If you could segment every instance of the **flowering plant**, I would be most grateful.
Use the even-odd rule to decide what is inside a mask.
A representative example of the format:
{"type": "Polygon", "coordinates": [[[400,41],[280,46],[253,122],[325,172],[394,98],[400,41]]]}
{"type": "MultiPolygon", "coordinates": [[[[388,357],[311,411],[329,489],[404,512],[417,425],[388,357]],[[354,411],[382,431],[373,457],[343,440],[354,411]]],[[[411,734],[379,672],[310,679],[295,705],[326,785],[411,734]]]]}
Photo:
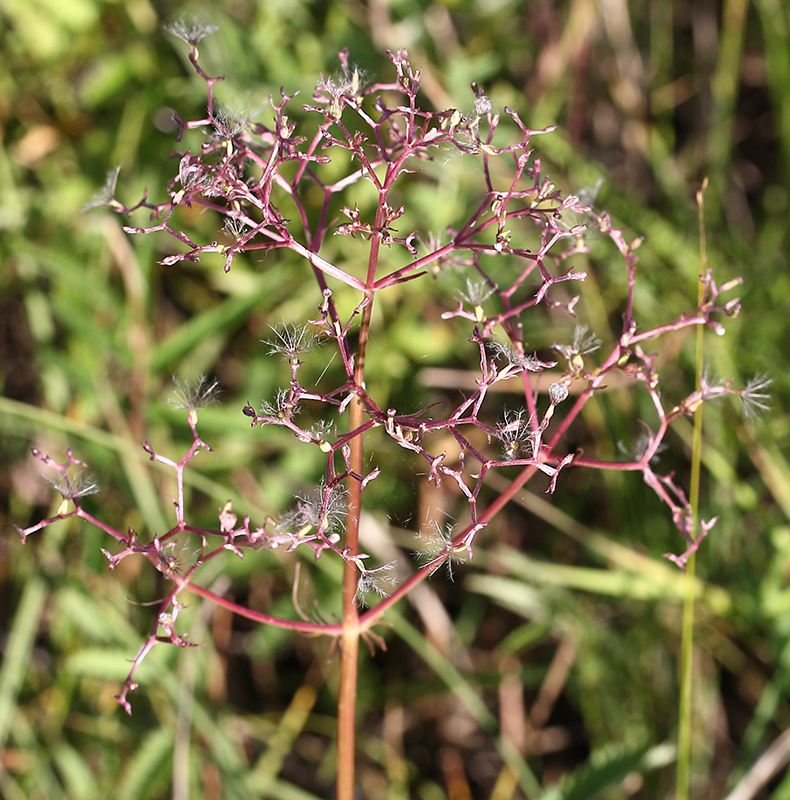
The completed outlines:
{"type": "Polygon", "coordinates": [[[21,531],[22,539],[56,521],[78,516],[103,530],[117,545],[106,553],[111,569],[133,553],[146,557],[171,583],[117,699],[129,714],[137,669],[156,642],[193,645],[177,625],[183,594],[190,592],[255,621],[304,633],[333,637],[339,644],[341,668],[338,709],[338,797],[351,798],[354,784],[354,717],[359,641],[381,642],[374,629],[389,608],[442,565],[473,555],[476,537],[527,482],[544,474],[548,493],[555,493],[566,470],[584,468],[636,472],[668,508],[684,543],[681,553],[667,556],[682,569],[716,520],[695,521],[687,496],[673,475],[656,472],[654,462],[671,424],[709,400],[728,395],[740,396],[748,413],[765,407],[767,381],[759,376],[742,389],[706,378],[680,402],[665,404],[650,342],[670,332],[702,325],[723,334],[721,319],[739,314],[739,300],[724,297],[741,282],[737,279],[718,285],[709,269],[702,275],[699,302],[693,310],[649,328],[639,323],[634,307],[638,246],[582,196],[565,195],[549,180],[533,150],[533,139],[552,130],[530,130],[514,108],[497,112],[483,90],[473,84],[472,112],[424,110],[419,101],[420,75],[403,50],[387,53],[395,73],[391,83],[368,83],[342,51],[338,78],[322,77],[306,110],[317,122],[306,135],[287,114],[293,95],[270,99],[274,122],[265,124],[219,110],[213,94],[216,81],[199,66],[198,44],[208,29],[180,23],[171,29],[190,46],[189,60],[207,88],[207,115],[187,122],[176,116],[179,142],[192,130],[205,134],[199,147],[178,152],[179,165],[164,202],[125,205],[116,198],[117,169],[94,202],[126,216],[145,208],[152,224],[124,228],[130,234],[166,233],[180,248],[160,262],[167,267],[219,253],[227,273],[243,253],[265,260],[287,250],[307,263],[315,282],[315,315],[306,323],[287,322],[273,329],[267,353],[285,360],[290,378],[274,397],[241,408],[253,429],[286,428],[296,446],[317,448],[325,460],[325,475],[314,491],[296,498],[292,510],[256,521],[225,504],[213,529],[189,524],[183,476],[198,452],[212,449],[198,434],[199,408],[217,400],[218,384],[204,379],[195,385],[179,382],[177,394],[193,439],[180,458],[168,457],[145,442],[150,459],[174,470],[174,518],[171,529],[154,535],[117,529],[83,508],[82,497],[98,489],[71,450],[64,461],[33,451],[54,473],[53,484],[64,498],[57,514],[21,531]],[[449,409],[392,407],[367,390],[371,335],[379,322],[375,312],[404,283],[420,280],[429,292],[433,275],[460,272],[465,287],[441,313],[442,319],[464,327],[466,344],[477,365],[475,386],[449,409]],[[367,442],[375,432],[419,461],[427,482],[455,484],[468,510],[463,523],[420,532],[425,543],[412,574],[396,585],[390,564],[374,564],[359,539],[365,489],[381,475],[378,467],[367,468],[367,442]],[[280,549],[308,549],[317,557],[335,557],[343,563],[342,618],[336,623],[277,617],[248,609],[200,585],[200,569],[221,554],[280,549]],[[525,321],[538,314],[576,318],[575,285],[587,276],[576,268],[591,233],[610,239],[622,261],[627,288],[621,327],[607,348],[583,324],[575,324],[569,340],[537,352],[525,337],[525,321]],[[635,453],[623,460],[605,462],[567,446],[568,429],[617,373],[648,395],[656,412],[635,453]],[[439,235],[400,227],[410,220],[409,187],[430,177],[429,164],[436,157],[474,159],[481,177],[479,201],[460,222],[439,235]],[[342,368],[335,384],[303,379],[303,368],[318,345],[332,346],[342,368]],[[200,208],[215,214],[222,237],[196,242],[178,221],[184,208],[200,208]],[[505,382],[519,385],[519,408],[501,410],[491,396],[505,382]],[[331,237],[344,237],[364,255],[343,261],[326,255],[331,237]],[[493,471],[507,476],[507,487],[488,503],[482,490],[493,471]],[[184,535],[195,538],[196,548],[187,558],[175,548],[184,535]],[[371,593],[379,599],[366,609],[371,593]]]}

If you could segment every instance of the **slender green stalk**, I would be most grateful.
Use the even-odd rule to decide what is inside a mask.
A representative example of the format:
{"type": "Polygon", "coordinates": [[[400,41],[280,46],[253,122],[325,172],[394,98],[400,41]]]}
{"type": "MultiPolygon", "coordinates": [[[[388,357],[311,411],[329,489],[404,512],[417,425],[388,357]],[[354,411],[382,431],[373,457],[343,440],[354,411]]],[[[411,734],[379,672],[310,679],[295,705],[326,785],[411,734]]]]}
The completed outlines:
{"type": "Polygon", "coordinates": [[[713,111],[708,140],[708,162],[711,173],[709,205],[714,213],[720,213],[725,194],[728,169],[731,159],[735,113],[745,36],[746,20],[749,4],[748,0],[728,0],[724,4],[717,65],[713,83],[713,111]]]}
{"type": "MultiPolygon", "coordinates": [[[[677,800],[687,800],[689,794],[691,750],[693,656],[695,578],[695,554],[691,553],[686,565],[686,588],[683,611],[680,680],[678,751],[676,794],[677,800]]],[[[698,518],[702,439],[702,403],[694,412],[694,424],[692,446],[691,476],[689,498],[696,528],[698,518]]],[[[708,183],[706,178],[697,196],[700,231],[700,277],[698,303],[703,301],[703,277],[707,268],[707,257],[704,218],[704,193],[708,183]]],[[[696,373],[697,389],[700,389],[703,366],[703,326],[698,326],[696,342],[696,373]]]]}

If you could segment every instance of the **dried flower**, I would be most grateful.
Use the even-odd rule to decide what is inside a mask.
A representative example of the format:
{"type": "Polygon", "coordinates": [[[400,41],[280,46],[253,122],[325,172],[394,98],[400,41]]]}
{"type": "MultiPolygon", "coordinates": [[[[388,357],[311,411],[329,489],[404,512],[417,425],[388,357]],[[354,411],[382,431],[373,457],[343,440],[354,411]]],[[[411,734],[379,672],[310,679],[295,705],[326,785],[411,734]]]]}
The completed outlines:
{"type": "Polygon", "coordinates": [[[186,379],[182,380],[174,375],[172,379],[175,384],[174,398],[169,401],[174,407],[191,411],[195,411],[200,408],[216,404],[222,391],[220,383],[216,380],[212,381],[206,376],[201,376],[198,380],[193,382],[186,379]]]}
{"type": "Polygon", "coordinates": [[[227,217],[223,225],[223,232],[238,243],[247,229],[247,224],[242,220],[236,217],[227,217]]]}
{"type": "Polygon", "coordinates": [[[227,141],[239,135],[250,126],[251,122],[248,113],[239,110],[231,109],[218,111],[212,119],[212,132],[214,137],[220,141],[227,141]]]}
{"type": "Polygon", "coordinates": [[[484,95],[480,95],[475,98],[474,104],[475,114],[480,117],[488,115],[492,112],[493,106],[489,98],[484,95]]]}
{"type": "Polygon", "coordinates": [[[259,416],[280,419],[285,419],[288,415],[289,409],[291,414],[298,414],[298,408],[292,405],[289,408],[290,400],[290,392],[285,389],[279,389],[273,401],[263,401],[261,407],[259,416]]]}
{"type": "Polygon", "coordinates": [[[276,338],[261,341],[269,346],[268,353],[272,355],[281,355],[286,357],[292,366],[300,365],[300,356],[308,352],[320,342],[319,337],[305,325],[283,323],[281,326],[271,328],[276,338]]]}
{"type": "Polygon", "coordinates": [[[363,608],[366,604],[366,595],[374,594],[381,598],[387,597],[391,589],[396,583],[397,576],[394,561],[374,569],[361,568],[357,588],[357,602],[363,608]]]}
{"type": "Polygon", "coordinates": [[[85,471],[79,471],[69,477],[65,469],[56,477],[45,476],[46,480],[58,491],[65,500],[75,500],[85,496],[94,494],[99,492],[100,487],[92,475],[85,471]]]}
{"type": "Polygon", "coordinates": [[[288,531],[299,536],[305,536],[314,532],[324,536],[328,541],[335,542],[339,540],[339,531],[343,529],[346,510],[346,490],[341,484],[328,489],[322,480],[318,487],[309,494],[297,496],[296,506],[281,516],[274,529],[279,533],[288,531]]]}
{"type": "Polygon", "coordinates": [[[507,460],[516,460],[524,458],[528,458],[532,455],[533,443],[533,430],[531,418],[525,419],[525,413],[523,409],[516,412],[505,410],[503,420],[496,425],[496,436],[503,445],[504,455],[507,460]]]}
{"type": "Polygon", "coordinates": [[[568,387],[564,384],[555,382],[549,386],[549,398],[552,405],[557,405],[564,401],[569,395],[568,387]]]}
{"type": "Polygon", "coordinates": [[[121,206],[115,199],[116,184],[121,167],[120,165],[108,171],[106,177],[104,185],[91,199],[91,200],[83,205],[81,210],[85,212],[98,207],[107,206],[121,206]]]}
{"type": "Polygon", "coordinates": [[[532,372],[538,372],[555,367],[557,362],[550,361],[548,362],[541,361],[536,354],[525,354],[506,344],[498,342],[489,342],[486,346],[494,359],[498,359],[502,358],[506,360],[511,372],[524,370],[532,372]]]}
{"type": "Polygon", "coordinates": [[[753,420],[763,412],[770,410],[770,394],[766,391],[773,382],[765,373],[757,375],[747,382],[746,386],[740,393],[744,413],[748,420],[753,420]]]}
{"type": "Polygon", "coordinates": [[[582,356],[593,352],[600,347],[601,341],[593,334],[588,332],[587,326],[581,325],[576,325],[574,332],[573,344],[569,345],[554,343],[553,348],[567,361],[573,372],[579,372],[583,367],[584,362],[582,356]]]}
{"type": "Polygon", "coordinates": [[[218,26],[201,22],[194,18],[189,20],[183,17],[173,23],[163,25],[163,29],[167,32],[183,40],[184,42],[193,46],[197,45],[202,39],[218,30],[218,26]]]}
{"type": "Polygon", "coordinates": [[[468,552],[467,547],[457,547],[454,543],[455,538],[453,525],[440,526],[438,522],[434,522],[428,529],[421,532],[419,536],[419,547],[412,553],[423,566],[432,566],[431,574],[445,562],[448,578],[453,580],[453,564],[458,563],[466,563],[468,552]]]}

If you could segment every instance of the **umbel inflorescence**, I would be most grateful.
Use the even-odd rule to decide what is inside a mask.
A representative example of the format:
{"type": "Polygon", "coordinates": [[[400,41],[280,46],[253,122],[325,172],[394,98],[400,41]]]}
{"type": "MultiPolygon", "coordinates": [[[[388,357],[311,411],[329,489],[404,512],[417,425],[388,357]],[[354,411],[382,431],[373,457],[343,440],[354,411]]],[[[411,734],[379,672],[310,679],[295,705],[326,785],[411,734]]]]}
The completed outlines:
{"type": "Polygon", "coordinates": [[[190,46],[189,59],[207,89],[207,115],[187,122],[176,116],[179,143],[189,131],[202,134],[201,146],[178,153],[178,167],[164,202],[127,206],[115,197],[116,169],[95,202],[127,217],[143,208],[151,213],[148,227],[125,227],[128,234],[167,233],[178,248],[160,262],[167,267],[219,253],[226,271],[245,253],[262,270],[284,250],[306,261],[315,281],[315,314],[305,323],[287,322],[275,328],[266,345],[270,355],[286,361],[291,379],[274,396],[240,409],[255,429],[286,428],[293,436],[294,447],[317,447],[325,459],[325,475],[314,490],[297,497],[285,515],[254,521],[225,504],[213,529],[190,526],[184,498],[184,473],[198,452],[212,450],[198,433],[199,407],[217,399],[216,383],[178,384],[177,396],[193,438],[188,450],[176,460],[144,444],[151,459],[174,470],[174,523],[166,533],[122,532],[83,508],[82,497],[98,489],[70,450],[62,463],[38,451],[64,500],[56,515],[21,531],[23,538],[58,520],[79,517],[101,528],[116,544],[107,554],[111,569],[132,553],[144,556],[172,582],[118,699],[128,711],[136,668],[156,641],[191,644],[176,628],[182,592],[191,591],[255,620],[299,631],[341,637],[344,625],[278,618],[245,609],[199,585],[201,567],[227,550],[241,558],[249,549],[310,548],[317,557],[330,555],[343,560],[349,608],[358,614],[358,598],[372,589],[379,601],[359,616],[356,631],[364,636],[389,607],[440,566],[461,555],[471,557],[476,536],[523,485],[539,472],[553,493],[567,468],[613,469],[636,472],[667,506],[686,544],[682,554],[667,556],[682,568],[716,520],[702,521],[697,530],[685,493],[672,476],[655,473],[653,463],[671,423],[706,401],[730,394],[741,397],[748,412],[765,408],[767,380],[758,378],[742,390],[706,379],[680,403],[665,405],[650,342],[671,331],[702,325],[722,334],[721,319],[739,313],[738,299],[722,299],[740,280],[717,285],[710,270],[703,277],[698,307],[655,327],[644,327],[634,315],[637,240],[631,242],[585,199],[564,195],[550,182],[532,148],[533,137],[551,130],[530,131],[516,110],[505,107],[500,114],[477,85],[469,112],[424,110],[419,97],[420,77],[403,50],[387,53],[395,74],[391,82],[368,84],[342,51],[338,77],[321,77],[311,102],[302,107],[315,121],[301,129],[287,114],[295,98],[284,93],[270,101],[272,122],[264,123],[219,111],[213,94],[217,81],[199,67],[198,43],[207,31],[180,23],[171,30],[190,46]],[[387,302],[389,288],[418,279],[432,292],[434,274],[448,269],[461,273],[465,287],[440,316],[466,328],[464,343],[477,365],[476,386],[447,410],[390,407],[368,392],[365,377],[374,306],[387,302]],[[410,578],[394,586],[391,573],[359,550],[358,535],[365,488],[380,475],[362,456],[369,433],[375,432],[419,459],[424,481],[455,483],[468,508],[468,523],[424,534],[431,540],[410,578]],[[635,391],[647,391],[656,413],[636,453],[621,462],[600,461],[565,449],[567,429],[616,372],[627,373],[635,391]],[[410,177],[436,157],[473,160],[479,175],[479,203],[440,235],[424,230],[399,230],[408,215],[410,177]],[[597,336],[576,322],[574,284],[587,276],[574,268],[590,230],[614,242],[627,287],[621,328],[606,351],[597,336]],[[568,314],[570,336],[539,356],[524,339],[525,318],[546,311],[568,314]],[[342,377],[331,389],[304,381],[302,368],[317,345],[334,348],[342,377]],[[180,208],[211,211],[217,221],[215,239],[197,242],[178,224],[180,208]],[[515,378],[521,394],[513,409],[492,413],[491,389],[515,378]],[[337,260],[327,243],[335,236],[351,238],[362,255],[351,262],[337,260]],[[494,469],[509,477],[509,487],[486,505],[482,489],[494,469]],[[197,542],[187,555],[175,553],[176,538],[189,535],[197,542]],[[455,444],[456,456],[447,456],[448,435],[455,444]],[[337,302],[339,295],[356,297],[350,305],[337,302]],[[307,406],[325,415],[299,415],[307,406]]]}

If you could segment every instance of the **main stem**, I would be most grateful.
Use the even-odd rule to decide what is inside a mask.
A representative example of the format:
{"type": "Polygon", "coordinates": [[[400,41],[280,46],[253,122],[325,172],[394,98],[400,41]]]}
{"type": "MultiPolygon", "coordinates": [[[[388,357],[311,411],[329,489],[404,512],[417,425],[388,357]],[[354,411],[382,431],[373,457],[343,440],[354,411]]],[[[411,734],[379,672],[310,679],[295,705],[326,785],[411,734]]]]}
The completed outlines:
{"type": "MultiPolygon", "coordinates": [[[[355,746],[359,640],[360,632],[357,600],[358,566],[349,560],[344,563],[343,584],[343,631],[340,642],[340,680],[338,702],[338,731],[337,800],[353,800],[355,787],[355,746]]],[[[367,281],[367,303],[362,313],[354,370],[354,381],[357,386],[364,386],[365,360],[373,303],[373,286],[380,245],[380,235],[374,235],[371,242],[367,281]]],[[[348,554],[355,556],[358,552],[362,486],[360,480],[353,476],[349,479],[345,544],[348,554]]],[[[357,436],[350,441],[350,465],[355,476],[363,475],[363,436],[357,436]]],[[[357,430],[364,423],[364,406],[359,397],[355,397],[349,407],[349,431],[357,430]]],[[[380,205],[377,226],[381,224],[382,209],[380,205]]]]}

